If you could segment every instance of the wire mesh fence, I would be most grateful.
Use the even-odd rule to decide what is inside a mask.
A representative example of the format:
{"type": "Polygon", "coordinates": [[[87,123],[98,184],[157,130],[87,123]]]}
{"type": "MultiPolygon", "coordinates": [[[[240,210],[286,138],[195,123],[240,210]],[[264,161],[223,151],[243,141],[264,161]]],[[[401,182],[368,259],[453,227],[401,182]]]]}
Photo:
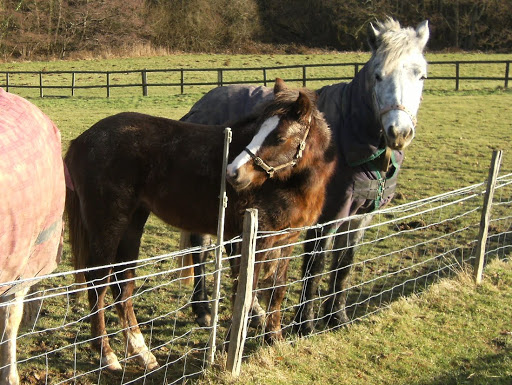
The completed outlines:
{"type": "MultiPolygon", "coordinates": [[[[47,276],[25,300],[25,307],[33,313],[18,336],[18,366],[22,384],[128,384],[137,383],[174,384],[198,376],[207,366],[208,341],[213,326],[201,327],[196,325],[190,308],[192,287],[186,284],[177,260],[183,253],[204,251],[198,247],[139,260],[136,267],[135,291],[132,299],[142,333],[149,349],[156,357],[161,367],[150,371],[139,364],[136,357],[130,357],[122,335],[132,331],[129,327],[123,328],[115,311],[116,299],[109,296],[105,312],[108,337],[122,367],[121,371],[111,372],[101,366],[101,353],[91,350],[90,314],[85,295],[79,295],[87,289],[74,281],[75,270],[63,266],[60,272],[47,276]]],[[[479,227],[485,182],[443,194],[377,211],[367,226],[352,265],[349,285],[341,290],[347,295],[346,312],[351,323],[382,310],[397,298],[420,292],[441,278],[452,276],[473,262],[479,227]]],[[[512,248],[512,173],[498,177],[486,245],[486,258],[509,258],[512,248]]],[[[295,317],[304,283],[301,271],[306,239],[302,237],[293,247],[293,252],[286,258],[289,263],[286,295],[281,308],[281,322],[285,338],[292,338],[297,321],[295,317]]],[[[219,350],[226,350],[231,320],[232,279],[228,261],[237,259],[240,255],[227,256],[222,269],[217,344],[219,350]]],[[[331,294],[328,287],[329,277],[337,273],[326,261],[326,269],[320,273],[321,283],[312,300],[314,311],[314,334],[329,332],[333,327],[327,322],[331,314],[324,306],[331,294]]],[[[248,356],[263,344],[263,327],[252,318],[248,332],[243,355],[248,356]]],[[[256,294],[263,308],[274,287],[273,276],[261,278],[256,294]]],[[[205,262],[207,287],[212,288],[216,263],[211,259],[205,262]]],[[[343,236],[324,232],[325,224],[313,226],[319,238],[343,236]]],[[[274,252],[272,263],[285,263],[278,252],[274,252]]],[[[332,242],[341,251],[347,246],[332,242]]],[[[213,254],[216,247],[212,245],[206,250],[213,254]]],[[[288,229],[303,233],[305,229],[288,229]]],[[[269,234],[257,233],[261,238],[269,234]]],[[[242,242],[240,237],[233,242],[242,242]]]]}

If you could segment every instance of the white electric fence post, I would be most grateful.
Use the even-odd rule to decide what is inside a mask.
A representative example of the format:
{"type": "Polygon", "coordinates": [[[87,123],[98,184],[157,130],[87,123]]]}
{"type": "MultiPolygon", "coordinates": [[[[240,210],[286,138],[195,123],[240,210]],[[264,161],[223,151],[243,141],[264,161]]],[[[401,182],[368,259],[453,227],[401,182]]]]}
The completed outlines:
{"type": "Polygon", "coordinates": [[[218,320],[218,312],[220,296],[220,288],[222,268],[222,258],[223,240],[224,228],[225,210],[227,206],[226,183],[226,171],[228,160],[229,150],[229,146],[232,136],[231,128],[226,127],[224,132],[225,136],[221,182],[219,201],[219,209],[217,233],[217,243],[215,251],[215,259],[214,292],[212,314],[212,327],[210,335],[208,354],[208,360],[209,364],[213,364],[215,356],[216,346],[216,339],[218,320]]]}
{"type": "Polygon", "coordinates": [[[493,198],[497,177],[499,172],[502,155],[502,150],[495,150],[493,153],[487,182],[487,186],[484,198],[484,201],[482,209],[480,225],[474,270],[474,277],[477,284],[481,283],[483,275],[483,271],[488,230],[493,198]]]}

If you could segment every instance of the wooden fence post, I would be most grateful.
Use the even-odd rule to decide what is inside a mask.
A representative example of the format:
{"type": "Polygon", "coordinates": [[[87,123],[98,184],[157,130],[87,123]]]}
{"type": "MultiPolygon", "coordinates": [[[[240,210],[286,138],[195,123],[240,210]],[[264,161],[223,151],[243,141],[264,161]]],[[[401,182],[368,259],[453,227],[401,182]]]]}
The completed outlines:
{"type": "Polygon", "coordinates": [[[107,98],[111,97],[110,96],[110,72],[106,72],[106,82],[107,94],[107,98]]]}
{"type": "Polygon", "coordinates": [[[182,68],[180,71],[180,84],[181,94],[184,94],[184,71],[182,68]]]}
{"type": "Polygon", "coordinates": [[[504,88],[508,88],[508,84],[510,71],[510,61],[508,61],[506,62],[505,75],[505,81],[504,88]]]}
{"type": "Polygon", "coordinates": [[[303,82],[302,80],[303,87],[306,87],[307,81],[307,79],[306,66],[303,66],[302,69],[303,70],[302,72],[303,82]]]}
{"type": "Polygon", "coordinates": [[[75,86],[75,72],[72,72],[72,77],[71,92],[71,96],[74,96],[75,86]]]}
{"type": "Polygon", "coordinates": [[[148,92],[147,77],[147,70],[145,69],[141,71],[142,83],[143,96],[148,96],[148,92]]]}
{"type": "Polygon", "coordinates": [[[6,75],[6,92],[9,92],[9,72],[7,72],[6,75]]]}
{"type": "Polygon", "coordinates": [[[237,291],[232,313],[232,322],[229,340],[229,345],[227,359],[227,369],[235,378],[240,375],[241,364],[244,346],[247,333],[247,325],[249,312],[253,301],[253,282],[256,247],[256,239],[258,224],[258,213],[257,209],[249,209],[245,211],[243,226],[243,237],[241,257],[237,291]]]}
{"type": "Polygon", "coordinates": [[[488,177],[486,190],[482,209],[479,234],[478,238],[477,251],[474,268],[474,277],[477,284],[480,284],[482,280],[486,245],[490,215],[491,211],[494,192],[496,181],[499,171],[502,155],[502,150],[495,150],[493,153],[488,177]]]}
{"type": "Polygon", "coordinates": [[[460,63],[458,61],[455,63],[456,67],[456,83],[455,90],[458,91],[459,89],[459,85],[460,67],[460,63]]]}
{"type": "Polygon", "coordinates": [[[263,79],[264,85],[266,88],[267,84],[267,69],[265,68],[263,68],[263,79]]]}
{"type": "Polygon", "coordinates": [[[217,85],[220,86],[218,87],[223,86],[223,70],[221,69],[219,69],[217,70],[218,74],[218,80],[217,85]]]}
{"type": "Polygon", "coordinates": [[[40,97],[42,98],[44,97],[43,90],[43,79],[42,72],[39,72],[39,83],[40,93],[40,97]]]}

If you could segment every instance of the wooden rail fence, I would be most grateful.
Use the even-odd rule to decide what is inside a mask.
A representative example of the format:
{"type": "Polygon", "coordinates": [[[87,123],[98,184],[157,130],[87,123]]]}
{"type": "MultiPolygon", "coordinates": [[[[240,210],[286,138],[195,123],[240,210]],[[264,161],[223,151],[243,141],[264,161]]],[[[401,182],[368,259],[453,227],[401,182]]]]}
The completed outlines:
{"type": "MultiPolygon", "coordinates": [[[[75,91],[79,89],[105,89],[107,98],[111,96],[112,89],[119,88],[133,87],[140,88],[143,96],[148,96],[150,87],[174,87],[179,88],[181,95],[185,93],[185,87],[207,86],[211,87],[232,84],[260,84],[267,85],[273,83],[275,76],[269,76],[269,72],[276,73],[287,82],[299,82],[305,87],[312,82],[326,82],[349,81],[365,63],[330,63],[324,64],[294,65],[267,67],[233,68],[147,69],[120,71],[0,71],[0,86],[7,91],[18,89],[38,89],[40,98],[45,96],[45,90],[69,90],[70,94],[64,96],[75,96],[75,91]],[[112,77],[126,75],[130,78],[128,83],[112,83],[112,77]],[[168,81],[151,82],[150,78],[158,75],[178,80],[168,81]],[[97,81],[91,84],[90,79],[77,82],[77,75],[88,77],[97,77],[97,81]],[[333,76],[337,71],[344,72],[344,76],[333,76]],[[255,73],[257,77],[248,78],[247,73],[255,73]],[[52,84],[48,79],[49,77],[58,79],[52,84]],[[292,76],[285,76],[291,72],[292,76]],[[240,77],[233,77],[233,73],[240,77]],[[15,82],[14,77],[20,79],[15,82]]],[[[453,81],[454,89],[458,91],[462,81],[469,81],[500,82],[504,88],[509,88],[511,59],[499,61],[437,61],[429,62],[430,75],[427,81],[453,81]],[[486,72],[490,76],[481,76],[486,72]],[[463,75],[463,70],[470,73],[463,75]]]]}

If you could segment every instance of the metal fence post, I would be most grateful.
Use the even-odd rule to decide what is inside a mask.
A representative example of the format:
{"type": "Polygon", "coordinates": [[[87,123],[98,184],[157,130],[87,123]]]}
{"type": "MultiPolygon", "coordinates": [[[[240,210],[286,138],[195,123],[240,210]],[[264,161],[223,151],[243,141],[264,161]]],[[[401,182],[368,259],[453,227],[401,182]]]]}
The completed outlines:
{"type": "Polygon", "coordinates": [[[243,226],[243,237],[241,257],[237,291],[232,313],[232,323],[229,338],[229,344],[226,369],[236,378],[240,375],[241,364],[244,346],[247,333],[247,325],[249,312],[253,301],[253,282],[256,247],[256,240],[258,225],[258,213],[257,209],[249,209],[245,211],[243,226]]]}
{"type": "Polygon", "coordinates": [[[74,96],[75,86],[75,72],[72,72],[72,77],[71,92],[71,96],[74,96]]]}
{"type": "Polygon", "coordinates": [[[307,87],[306,86],[307,79],[306,66],[303,66],[302,69],[303,70],[302,72],[303,82],[302,80],[303,87],[307,87]]]}
{"type": "Polygon", "coordinates": [[[6,92],[9,92],[9,72],[7,72],[6,75],[6,92]]]}
{"type": "Polygon", "coordinates": [[[267,69],[265,68],[263,68],[263,79],[264,85],[266,88],[267,84],[267,69]]]}
{"type": "Polygon", "coordinates": [[[227,206],[226,183],[226,171],[228,160],[229,150],[229,146],[232,136],[231,128],[227,127],[225,129],[225,136],[223,162],[219,201],[219,209],[217,233],[217,243],[215,251],[215,258],[216,262],[215,267],[213,300],[212,313],[212,326],[209,343],[208,354],[208,363],[213,364],[215,356],[216,346],[216,339],[218,320],[218,312],[220,296],[220,288],[222,268],[222,255],[224,228],[225,209],[227,206]]]}
{"type": "Polygon", "coordinates": [[[499,171],[502,155],[502,150],[495,150],[493,153],[487,182],[487,186],[484,198],[481,217],[476,256],[474,268],[474,277],[477,284],[480,284],[482,280],[484,263],[485,257],[485,253],[489,222],[496,181],[499,171]]]}

